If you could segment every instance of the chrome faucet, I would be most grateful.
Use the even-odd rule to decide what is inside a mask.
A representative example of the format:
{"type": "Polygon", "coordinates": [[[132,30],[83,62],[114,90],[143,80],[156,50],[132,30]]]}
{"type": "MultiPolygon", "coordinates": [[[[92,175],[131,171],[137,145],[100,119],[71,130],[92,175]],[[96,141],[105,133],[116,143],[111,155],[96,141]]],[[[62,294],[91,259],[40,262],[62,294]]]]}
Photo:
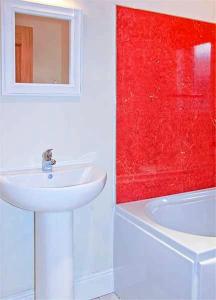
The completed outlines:
{"type": "Polygon", "coordinates": [[[52,159],[52,150],[54,149],[49,149],[44,152],[43,151],[42,158],[42,171],[45,172],[52,172],[52,166],[56,164],[56,160],[52,159]]]}

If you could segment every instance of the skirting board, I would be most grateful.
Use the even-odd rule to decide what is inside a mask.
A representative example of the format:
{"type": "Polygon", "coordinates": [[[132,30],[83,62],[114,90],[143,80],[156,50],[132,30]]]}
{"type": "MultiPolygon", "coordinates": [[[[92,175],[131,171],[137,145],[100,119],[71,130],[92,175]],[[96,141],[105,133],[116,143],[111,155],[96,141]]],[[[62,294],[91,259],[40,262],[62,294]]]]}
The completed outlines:
{"type": "MultiPolygon", "coordinates": [[[[75,282],[75,300],[88,300],[100,297],[101,296],[114,292],[114,287],[113,270],[111,269],[109,270],[93,274],[89,276],[83,277],[79,279],[75,282]]],[[[33,290],[30,290],[22,292],[12,295],[9,297],[0,298],[0,300],[34,300],[34,292],[33,290]]]]}
{"type": "Polygon", "coordinates": [[[1,300],[34,300],[34,290],[26,290],[28,291],[23,291],[10,296],[5,297],[1,298],[0,299],[1,300]]]}

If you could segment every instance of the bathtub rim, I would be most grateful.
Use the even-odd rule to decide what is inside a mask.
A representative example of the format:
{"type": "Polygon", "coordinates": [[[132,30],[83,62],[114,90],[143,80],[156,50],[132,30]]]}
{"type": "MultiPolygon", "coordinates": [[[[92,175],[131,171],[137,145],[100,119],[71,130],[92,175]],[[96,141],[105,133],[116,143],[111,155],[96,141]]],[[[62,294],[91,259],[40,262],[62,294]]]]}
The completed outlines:
{"type": "Polygon", "coordinates": [[[176,201],[177,202],[182,201],[185,197],[189,198],[189,197],[193,198],[196,196],[206,196],[210,193],[216,191],[215,187],[211,188],[199,190],[190,192],[182,193],[154,198],[144,200],[140,200],[121,204],[117,204],[115,208],[115,213],[151,235],[174,248],[179,251],[184,253],[189,257],[193,259],[197,259],[201,261],[208,259],[215,258],[216,256],[216,237],[212,237],[197,235],[192,234],[179,231],[162,226],[152,219],[148,213],[147,207],[152,204],[156,205],[163,200],[170,202],[176,201]],[[145,209],[140,210],[139,207],[141,206],[145,209]]]}

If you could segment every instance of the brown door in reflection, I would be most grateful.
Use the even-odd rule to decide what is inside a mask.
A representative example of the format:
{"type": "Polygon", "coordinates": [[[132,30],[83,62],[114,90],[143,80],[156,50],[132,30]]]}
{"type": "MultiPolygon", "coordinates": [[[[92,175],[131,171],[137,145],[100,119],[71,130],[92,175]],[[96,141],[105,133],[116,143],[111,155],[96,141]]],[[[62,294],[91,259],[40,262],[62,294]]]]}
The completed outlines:
{"type": "Polygon", "coordinates": [[[16,26],[15,40],[15,44],[16,68],[16,82],[19,83],[32,83],[33,81],[33,28],[24,26],[16,26]]]}

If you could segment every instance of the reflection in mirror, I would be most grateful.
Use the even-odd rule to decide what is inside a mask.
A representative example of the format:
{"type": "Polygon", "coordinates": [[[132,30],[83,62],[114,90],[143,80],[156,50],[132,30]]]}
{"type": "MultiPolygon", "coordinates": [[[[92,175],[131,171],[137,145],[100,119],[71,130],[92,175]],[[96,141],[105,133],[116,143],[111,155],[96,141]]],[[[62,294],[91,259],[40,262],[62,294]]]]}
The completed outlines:
{"type": "Polygon", "coordinates": [[[70,62],[69,55],[69,47],[70,37],[69,39],[70,22],[66,20],[50,18],[48,17],[38,16],[16,13],[15,16],[15,53],[16,83],[32,83],[55,84],[69,84],[69,66],[70,62]]]}

